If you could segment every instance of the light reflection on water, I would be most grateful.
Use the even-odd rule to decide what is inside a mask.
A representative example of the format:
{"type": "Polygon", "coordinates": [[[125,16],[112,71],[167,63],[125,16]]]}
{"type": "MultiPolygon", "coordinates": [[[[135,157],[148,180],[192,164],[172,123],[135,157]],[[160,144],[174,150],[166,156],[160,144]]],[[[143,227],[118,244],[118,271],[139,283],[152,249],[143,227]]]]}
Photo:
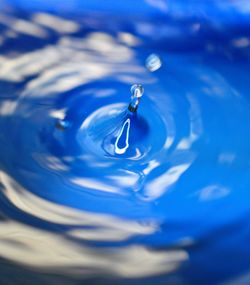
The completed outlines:
{"type": "MultiPolygon", "coordinates": [[[[135,284],[208,284],[249,284],[249,250],[246,246],[249,239],[249,227],[247,221],[249,210],[249,143],[247,122],[250,118],[248,93],[249,31],[237,32],[223,39],[227,26],[190,19],[184,28],[180,14],[158,24],[143,18],[130,24],[123,19],[115,19],[112,28],[103,24],[106,16],[100,15],[94,19],[87,16],[82,20],[39,12],[21,15],[10,12],[0,14],[1,35],[0,74],[0,144],[1,148],[0,199],[0,231],[1,283],[16,284],[17,278],[8,276],[19,272],[28,284],[34,284],[35,280],[49,284],[123,284],[129,280],[135,284]],[[138,112],[139,118],[130,122],[131,131],[137,131],[130,139],[127,153],[115,153],[111,135],[124,120],[123,112],[129,102],[130,86],[135,83],[142,83],[146,90],[138,112]],[[157,53],[163,61],[162,68],[151,74],[143,64],[150,53],[157,53]],[[67,120],[69,127],[64,130],[56,127],[58,120],[67,120]],[[223,40],[213,38],[212,34],[219,32],[223,40]]],[[[165,13],[174,8],[163,1],[147,1],[148,5],[165,13]]]]}

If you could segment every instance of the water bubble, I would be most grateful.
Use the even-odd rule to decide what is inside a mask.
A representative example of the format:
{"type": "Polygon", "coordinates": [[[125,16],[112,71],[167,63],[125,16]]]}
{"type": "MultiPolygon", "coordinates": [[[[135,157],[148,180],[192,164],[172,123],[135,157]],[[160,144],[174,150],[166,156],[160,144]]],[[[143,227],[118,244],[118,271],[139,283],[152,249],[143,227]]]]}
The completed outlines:
{"type": "Polygon", "coordinates": [[[148,56],[146,60],[146,68],[151,72],[153,72],[157,70],[161,67],[162,63],[161,59],[160,58],[157,54],[152,54],[148,56]]]}
{"type": "Polygon", "coordinates": [[[129,105],[128,110],[132,112],[136,112],[137,109],[139,105],[140,101],[141,98],[144,92],[144,89],[142,85],[140,84],[134,84],[133,86],[132,84],[131,91],[132,95],[131,100],[129,105]]]}

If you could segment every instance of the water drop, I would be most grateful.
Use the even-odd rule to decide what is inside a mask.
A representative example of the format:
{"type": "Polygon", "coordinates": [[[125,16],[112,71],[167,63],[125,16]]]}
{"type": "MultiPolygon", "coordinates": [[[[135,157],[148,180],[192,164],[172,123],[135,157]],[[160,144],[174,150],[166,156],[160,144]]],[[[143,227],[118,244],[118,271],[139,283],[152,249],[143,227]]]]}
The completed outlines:
{"type": "Polygon", "coordinates": [[[128,110],[133,113],[137,111],[140,101],[141,98],[144,92],[144,88],[139,84],[134,84],[133,86],[132,84],[131,91],[132,95],[130,103],[128,107],[128,110]]]}
{"type": "Polygon", "coordinates": [[[160,58],[157,54],[152,54],[148,56],[146,60],[146,68],[151,72],[153,72],[157,70],[161,67],[162,63],[161,59],[160,58]]]}
{"type": "Polygon", "coordinates": [[[64,130],[70,127],[70,125],[71,125],[69,121],[65,119],[59,119],[56,123],[56,127],[61,130],[64,130]]]}

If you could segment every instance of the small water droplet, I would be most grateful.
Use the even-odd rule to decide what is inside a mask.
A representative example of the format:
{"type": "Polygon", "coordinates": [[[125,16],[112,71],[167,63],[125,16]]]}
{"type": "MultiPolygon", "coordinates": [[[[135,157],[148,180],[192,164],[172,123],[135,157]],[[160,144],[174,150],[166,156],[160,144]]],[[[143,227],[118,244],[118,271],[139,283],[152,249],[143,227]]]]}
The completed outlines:
{"type": "Polygon", "coordinates": [[[139,105],[140,101],[141,98],[144,92],[144,89],[142,85],[140,84],[134,84],[133,86],[132,84],[131,91],[132,95],[130,103],[128,107],[128,110],[134,113],[137,109],[139,105]]]}
{"type": "Polygon", "coordinates": [[[157,70],[162,66],[162,62],[160,58],[157,54],[152,54],[148,56],[146,60],[146,68],[151,72],[153,72],[157,70]]]}
{"type": "Polygon", "coordinates": [[[70,127],[70,125],[71,125],[69,121],[65,119],[59,119],[56,123],[56,127],[61,130],[64,130],[70,127]]]}

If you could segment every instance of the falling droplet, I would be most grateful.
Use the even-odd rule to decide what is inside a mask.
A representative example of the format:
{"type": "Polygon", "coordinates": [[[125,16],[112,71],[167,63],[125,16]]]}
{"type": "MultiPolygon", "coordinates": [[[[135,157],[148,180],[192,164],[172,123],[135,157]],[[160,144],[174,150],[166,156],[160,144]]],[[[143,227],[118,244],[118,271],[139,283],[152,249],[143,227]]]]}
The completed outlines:
{"type": "Polygon", "coordinates": [[[128,107],[128,110],[133,113],[137,111],[140,101],[141,98],[144,92],[144,88],[139,84],[135,84],[131,87],[131,91],[132,95],[130,103],[128,107]]]}
{"type": "Polygon", "coordinates": [[[64,130],[70,127],[70,125],[71,125],[69,121],[65,119],[59,119],[56,123],[56,127],[61,130],[64,130]]]}
{"type": "Polygon", "coordinates": [[[157,54],[152,54],[148,56],[146,60],[146,68],[151,72],[153,72],[157,70],[162,66],[162,62],[160,58],[157,54]]]}

